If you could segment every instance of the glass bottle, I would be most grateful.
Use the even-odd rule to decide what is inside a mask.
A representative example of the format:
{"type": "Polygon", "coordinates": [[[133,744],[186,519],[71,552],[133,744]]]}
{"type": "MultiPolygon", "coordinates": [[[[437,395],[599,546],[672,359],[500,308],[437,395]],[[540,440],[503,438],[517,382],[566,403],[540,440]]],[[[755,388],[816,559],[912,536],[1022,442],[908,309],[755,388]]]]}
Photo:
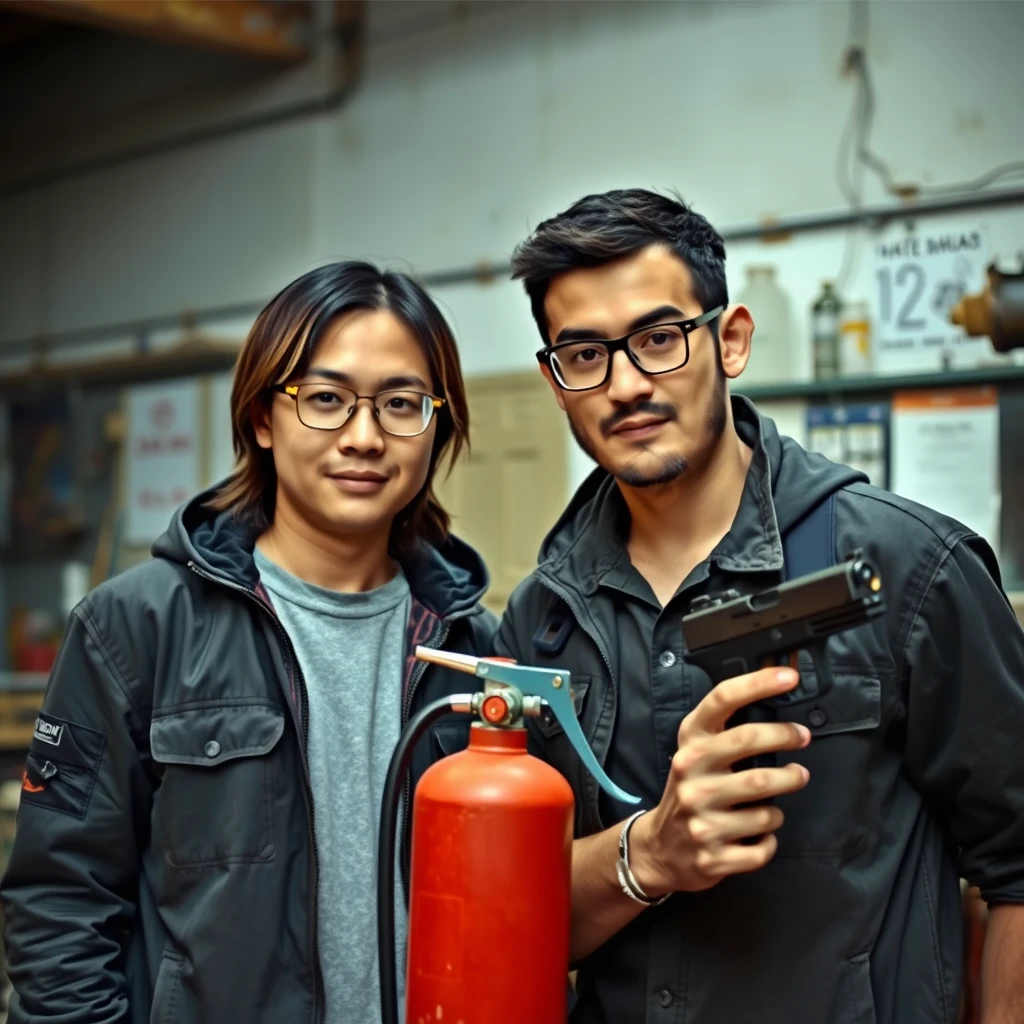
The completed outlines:
{"type": "Polygon", "coordinates": [[[812,340],[815,378],[820,380],[838,377],[840,373],[840,320],[842,305],[831,281],[823,281],[821,293],[812,306],[812,340]]]}
{"type": "Polygon", "coordinates": [[[843,377],[867,376],[872,373],[871,332],[870,313],[868,303],[864,301],[855,301],[844,305],[840,321],[840,366],[843,377]]]}

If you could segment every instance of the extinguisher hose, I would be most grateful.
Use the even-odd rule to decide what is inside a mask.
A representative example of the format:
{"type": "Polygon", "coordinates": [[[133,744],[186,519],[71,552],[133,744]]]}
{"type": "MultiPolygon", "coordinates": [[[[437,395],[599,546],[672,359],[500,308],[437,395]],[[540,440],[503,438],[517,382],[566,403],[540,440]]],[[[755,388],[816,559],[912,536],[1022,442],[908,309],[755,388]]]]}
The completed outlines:
{"type": "Polygon", "coordinates": [[[397,825],[403,786],[413,751],[422,734],[439,718],[456,710],[453,705],[458,700],[465,700],[464,696],[460,698],[447,697],[432,702],[413,717],[402,732],[389,766],[383,795],[378,848],[377,898],[378,946],[382,1024],[400,1024],[397,984],[395,924],[395,876],[397,825]]]}

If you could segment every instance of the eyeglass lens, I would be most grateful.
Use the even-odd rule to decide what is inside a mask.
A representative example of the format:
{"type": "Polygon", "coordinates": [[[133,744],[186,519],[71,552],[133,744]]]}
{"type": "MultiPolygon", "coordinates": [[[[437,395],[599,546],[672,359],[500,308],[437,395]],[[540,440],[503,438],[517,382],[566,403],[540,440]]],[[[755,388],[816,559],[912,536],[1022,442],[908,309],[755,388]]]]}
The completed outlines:
{"type": "MultiPolygon", "coordinates": [[[[677,325],[661,325],[639,331],[629,337],[627,344],[632,355],[643,370],[653,373],[665,372],[684,366],[688,356],[688,344],[685,332],[677,325]]],[[[583,389],[601,384],[608,373],[609,354],[607,347],[599,341],[588,341],[569,345],[560,345],[551,354],[551,364],[564,386],[571,389],[583,389]]]]}
{"type": "MultiPolygon", "coordinates": [[[[331,430],[342,427],[353,414],[357,403],[357,395],[348,389],[332,385],[311,384],[299,386],[296,398],[296,406],[300,421],[311,428],[331,430]]],[[[392,435],[412,436],[424,432],[433,416],[434,408],[432,396],[420,392],[403,390],[382,391],[374,397],[373,402],[381,428],[392,435]]]]}

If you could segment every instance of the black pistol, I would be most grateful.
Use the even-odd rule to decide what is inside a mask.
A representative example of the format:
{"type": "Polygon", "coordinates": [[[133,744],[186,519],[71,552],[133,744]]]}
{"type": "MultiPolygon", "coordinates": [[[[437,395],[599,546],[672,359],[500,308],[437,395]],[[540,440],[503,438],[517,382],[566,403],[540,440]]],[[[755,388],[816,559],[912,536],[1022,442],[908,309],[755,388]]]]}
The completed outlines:
{"type": "MultiPolygon", "coordinates": [[[[815,696],[825,695],[833,683],[824,649],[829,636],[857,627],[886,611],[880,576],[872,564],[856,553],[840,564],[747,596],[728,591],[722,598],[699,598],[681,624],[689,660],[701,667],[710,677],[713,684],[766,667],[788,664],[795,668],[799,650],[808,650],[815,664],[818,686],[815,696]]],[[[787,693],[773,702],[790,702],[794,697],[787,693]]]]}
{"type": "MultiPolygon", "coordinates": [[[[863,624],[884,613],[886,607],[879,572],[857,552],[839,564],[744,597],[731,590],[719,598],[701,598],[681,622],[688,659],[703,669],[710,677],[713,684],[766,667],[788,664],[795,669],[798,651],[807,650],[815,662],[817,688],[809,694],[802,682],[797,690],[742,708],[728,724],[732,726],[746,722],[775,720],[777,705],[826,695],[833,683],[825,648],[828,637],[863,624]]],[[[774,753],[733,764],[735,772],[756,766],[774,766],[774,753]]]]}

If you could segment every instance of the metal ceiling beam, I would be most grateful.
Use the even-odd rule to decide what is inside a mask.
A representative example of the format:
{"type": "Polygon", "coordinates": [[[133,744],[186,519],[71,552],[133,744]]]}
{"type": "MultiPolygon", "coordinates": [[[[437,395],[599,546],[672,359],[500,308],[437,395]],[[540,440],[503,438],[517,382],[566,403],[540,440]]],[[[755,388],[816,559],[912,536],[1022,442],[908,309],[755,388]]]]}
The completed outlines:
{"type": "Polygon", "coordinates": [[[174,44],[220,50],[272,61],[295,62],[308,57],[309,4],[301,2],[282,4],[259,0],[1,0],[0,10],[16,11],[55,21],[71,22],[125,34],[141,36],[174,44]]]}

